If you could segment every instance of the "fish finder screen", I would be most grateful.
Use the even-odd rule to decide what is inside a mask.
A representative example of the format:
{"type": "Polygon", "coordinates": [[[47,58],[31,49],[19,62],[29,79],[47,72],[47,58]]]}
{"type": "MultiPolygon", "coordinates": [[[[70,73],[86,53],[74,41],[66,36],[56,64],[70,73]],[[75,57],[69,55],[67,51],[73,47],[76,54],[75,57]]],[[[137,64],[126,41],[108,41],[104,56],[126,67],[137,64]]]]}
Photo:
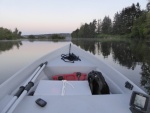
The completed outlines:
{"type": "Polygon", "coordinates": [[[144,108],[145,106],[146,101],[146,97],[136,94],[134,102],[134,105],[140,107],[140,108],[144,108]]]}

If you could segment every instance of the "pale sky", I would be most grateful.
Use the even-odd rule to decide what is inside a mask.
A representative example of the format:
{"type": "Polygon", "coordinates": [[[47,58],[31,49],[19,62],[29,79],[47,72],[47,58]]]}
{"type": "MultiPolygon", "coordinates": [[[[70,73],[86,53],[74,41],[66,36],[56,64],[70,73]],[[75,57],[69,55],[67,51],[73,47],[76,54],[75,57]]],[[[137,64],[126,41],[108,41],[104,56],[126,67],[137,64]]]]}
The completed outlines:
{"type": "Polygon", "coordinates": [[[0,0],[0,27],[8,28],[9,29],[13,30],[17,28],[21,31],[23,35],[35,34],[39,34],[60,33],[70,33],[77,28],[79,28],[82,23],[88,23],[93,21],[93,19],[103,19],[105,15],[108,16],[113,19],[114,15],[117,11],[121,11],[124,7],[131,6],[133,2],[135,5],[138,1],[142,9],[146,9],[146,5],[148,1],[149,0],[0,0]]]}

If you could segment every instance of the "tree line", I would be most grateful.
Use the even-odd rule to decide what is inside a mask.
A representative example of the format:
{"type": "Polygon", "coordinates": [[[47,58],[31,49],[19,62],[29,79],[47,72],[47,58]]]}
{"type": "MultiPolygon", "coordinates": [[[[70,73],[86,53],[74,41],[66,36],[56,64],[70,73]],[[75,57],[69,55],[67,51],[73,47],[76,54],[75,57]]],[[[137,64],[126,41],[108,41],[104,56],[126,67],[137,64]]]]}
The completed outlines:
{"type": "Polygon", "coordinates": [[[78,30],[78,28],[70,34],[74,38],[89,38],[100,37],[105,35],[109,36],[110,35],[126,35],[131,38],[150,38],[150,3],[147,4],[147,9],[143,10],[141,10],[140,5],[139,3],[135,4],[137,5],[133,4],[130,6],[122,9],[122,11],[115,13],[113,21],[111,20],[109,16],[105,16],[103,20],[99,19],[98,20],[94,19],[93,21],[88,24],[89,23],[82,24],[78,30]]]}
{"type": "Polygon", "coordinates": [[[46,35],[35,35],[37,36],[33,35],[29,35],[28,38],[31,39],[66,39],[64,38],[66,37],[59,34],[53,34],[49,35],[48,36],[46,35]]]}
{"type": "Polygon", "coordinates": [[[12,31],[6,28],[0,27],[0,40],[12,40],[21,38],[21,33],[23,32],[19,31],[16,27],[14,31],[12,31]]]}

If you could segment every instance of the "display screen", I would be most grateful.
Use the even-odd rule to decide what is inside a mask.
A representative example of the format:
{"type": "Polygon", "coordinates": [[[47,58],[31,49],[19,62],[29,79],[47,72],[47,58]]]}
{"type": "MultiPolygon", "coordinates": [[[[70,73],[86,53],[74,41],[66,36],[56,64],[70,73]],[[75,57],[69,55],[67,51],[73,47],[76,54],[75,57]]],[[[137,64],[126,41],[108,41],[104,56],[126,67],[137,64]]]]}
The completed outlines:
{"type": "Polygon", "coordinates": [[[146,97],[136,94],[135,96],[134,105],[138,107],[143,108],[145,107],[146,99],[146,97]]]}

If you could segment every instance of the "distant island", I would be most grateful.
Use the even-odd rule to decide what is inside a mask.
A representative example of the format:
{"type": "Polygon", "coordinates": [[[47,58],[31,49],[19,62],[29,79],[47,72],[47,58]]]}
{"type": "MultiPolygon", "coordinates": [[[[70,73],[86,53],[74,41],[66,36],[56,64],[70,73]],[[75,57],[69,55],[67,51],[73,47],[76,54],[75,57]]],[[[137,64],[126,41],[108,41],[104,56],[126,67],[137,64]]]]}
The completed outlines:
{"type": "Polygon", "coordinates": [[[16,27],[14,31],[10,31],[12,30],[6,28],[0,27],[0,40],[9,40],[24,39],[53,39],[51,40],[58,39],[56,40],[60,39],[67,40],[71,40],[71,34],[69,33],[59,33],[55,34],[57,33],[53,34],[45,34],[31,35],[21,35],[22,33],[23,32],[19,31],[16,27]]]}
{"type": "Polygon", "coordinates": [[[54,33],[56,34],[46,34],[32,35],[23,35],[24,38],[33,39],[53,39],[51,40],[56,39],[70,39],[71,41],[71,34],[69,33],[56,33],[58,34],[54,33]]]}

